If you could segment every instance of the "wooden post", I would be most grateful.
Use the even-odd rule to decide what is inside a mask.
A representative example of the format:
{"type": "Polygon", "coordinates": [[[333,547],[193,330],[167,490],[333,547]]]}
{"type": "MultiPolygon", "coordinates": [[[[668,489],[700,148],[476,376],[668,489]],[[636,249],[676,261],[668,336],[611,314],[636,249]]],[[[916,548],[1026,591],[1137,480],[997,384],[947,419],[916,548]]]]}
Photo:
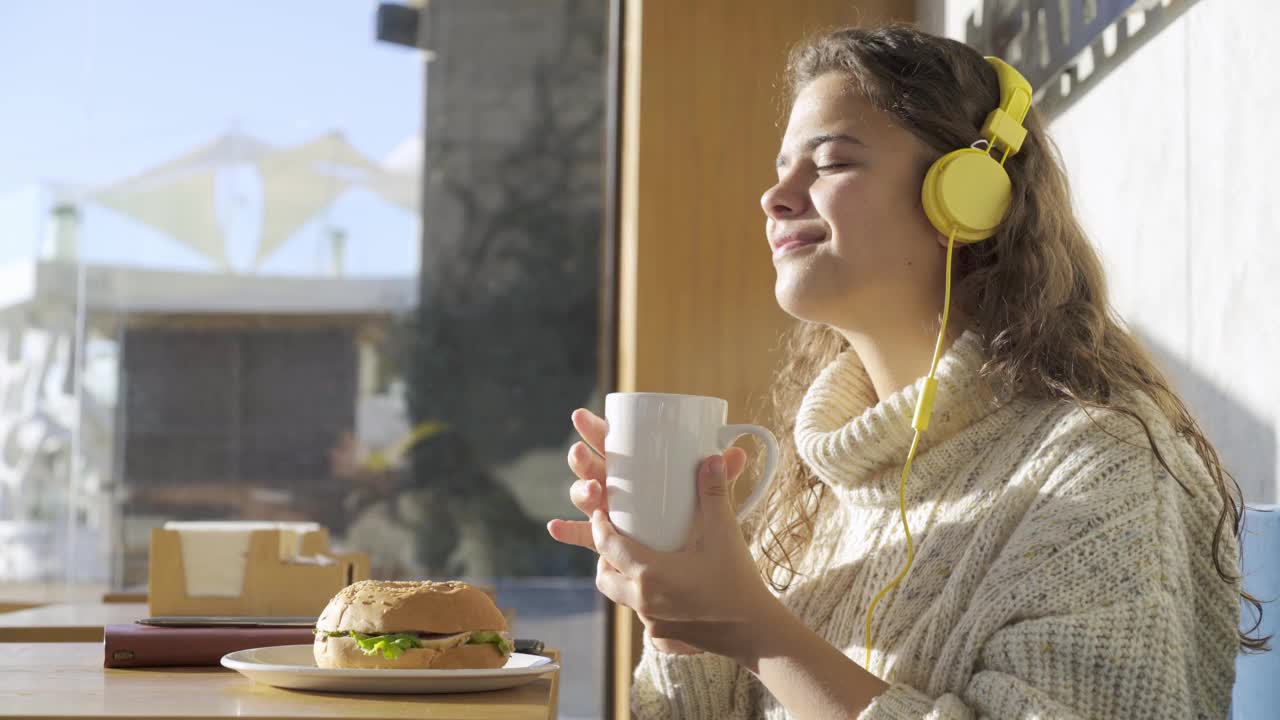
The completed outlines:
{"type": "MultiPolygon", "coordinates": [[[[776,179],[773,162],[786,121],[781,85],[787,50],[806,36],[827,27],[913,18],[912,0],[800,0],[783,4],[772,0],[624,0],[618,276],[618,390],[711,394],[729,399],[731,422],[758,419],[778,361],[777,342],[788,321],[773,296],[774,274],[766,241],[759,197],[776,179]]],[[[630,611],[615,607],[614,636],[613,718],[628,718],[631,675],[641,651],[641,626],[630,611]]]]}

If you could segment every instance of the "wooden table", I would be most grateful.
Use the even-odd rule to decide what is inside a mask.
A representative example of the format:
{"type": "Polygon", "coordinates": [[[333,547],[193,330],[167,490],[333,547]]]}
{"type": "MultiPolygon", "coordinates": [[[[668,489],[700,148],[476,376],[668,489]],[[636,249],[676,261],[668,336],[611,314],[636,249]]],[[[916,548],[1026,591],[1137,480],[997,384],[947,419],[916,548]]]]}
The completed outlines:
{"type": "Polygon", "coordinates": [[[88,642],[103,642],[103,626],[111,624],[127,624],[149,616],[146,603],[118,603],[86,602],[50,605],[0,614],[0,642],[47,643],[88,642]]]}
{"type": "MultiPolygon", "coordinates": [[[[555,720],[558,710],[558,673],[550,673],[525,686],[493,692],[444,695],[371,695],[318,693],[283,690],[255,683],[235,672],[219,668],[103,669],[103,647],[96,643],[42,644],[0,647],[0,718],[196,718],[254,718],[269,719],[338,718],[421,718],[425,720],[555,720]]],[[[548,651],[556,662],[559,652],[548,651]]]]}

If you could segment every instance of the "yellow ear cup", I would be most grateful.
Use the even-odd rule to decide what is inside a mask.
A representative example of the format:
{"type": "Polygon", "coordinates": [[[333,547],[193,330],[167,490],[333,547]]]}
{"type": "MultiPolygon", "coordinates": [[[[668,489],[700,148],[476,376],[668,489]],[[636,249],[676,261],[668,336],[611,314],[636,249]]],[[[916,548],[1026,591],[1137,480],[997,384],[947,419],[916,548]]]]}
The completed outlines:
{"type": "Polygon", "coordinates": [[[982,240],[992,236],[1006,213],[1010,200],[1011,182],[1004,168],[985,151],[974,148],[965,148],[949,153],[936,161],[927,172],[922,188],[922,204],[931,223],[941,234],[950,236],[953,231],[957,241],[966,243],[982,240]]]}

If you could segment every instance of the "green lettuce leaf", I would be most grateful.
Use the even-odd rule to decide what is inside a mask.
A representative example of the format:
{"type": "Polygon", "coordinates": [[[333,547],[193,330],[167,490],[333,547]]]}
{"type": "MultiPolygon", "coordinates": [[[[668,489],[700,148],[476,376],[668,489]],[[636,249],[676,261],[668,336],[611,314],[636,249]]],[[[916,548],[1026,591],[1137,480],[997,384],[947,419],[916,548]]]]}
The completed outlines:
{"type": "Polygon", "coordinates": [[[380,652],[385,659],[394,660],[398,658],[407,650],[422,647],[415,634],[401,633],[367,636],[351,630],[350,636],[354,638],[364,654],[372,656],[380,652]]]}
{"type": "Polygon", "coordinates": [[[477,631],[472,634],[467,644],[494,644],[503,655],[511,655],[514,651],[513,643],[506,638],[501,633],[493,631],[477,631]]]}
{"type": "MultiPolygon", "coordinates": [[[[322,634],[328,637],[350,637],[354,638],[364,654],[372,656],[380,652],[384,658],[393,660],[399,658],[406,650],[424,647],[415,633],[374,634],[369,635],[351,631],[327,631],[315,629],[316,634],[322,634]]],[[[514,653],[514,644],[500,632],[492,631],[475,631],[468,637],[467,644],[493,644],[503,655],[508,656],[514,653]]]]}

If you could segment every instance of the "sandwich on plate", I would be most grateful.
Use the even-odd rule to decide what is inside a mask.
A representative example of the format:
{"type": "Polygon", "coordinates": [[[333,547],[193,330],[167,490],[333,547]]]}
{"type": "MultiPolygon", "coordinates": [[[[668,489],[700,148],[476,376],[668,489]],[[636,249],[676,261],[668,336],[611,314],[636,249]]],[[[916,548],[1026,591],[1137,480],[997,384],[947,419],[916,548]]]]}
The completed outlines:
{"type": "Polygon", "coordinates": [[[503,667],[515,649],[504,616],[485,592],[463,582],[409,582],[364,580],[343,588],[328,604],[317,620],[313,650],[316,663],[321,668],[417,669],[490,669],[503,667]]]}

